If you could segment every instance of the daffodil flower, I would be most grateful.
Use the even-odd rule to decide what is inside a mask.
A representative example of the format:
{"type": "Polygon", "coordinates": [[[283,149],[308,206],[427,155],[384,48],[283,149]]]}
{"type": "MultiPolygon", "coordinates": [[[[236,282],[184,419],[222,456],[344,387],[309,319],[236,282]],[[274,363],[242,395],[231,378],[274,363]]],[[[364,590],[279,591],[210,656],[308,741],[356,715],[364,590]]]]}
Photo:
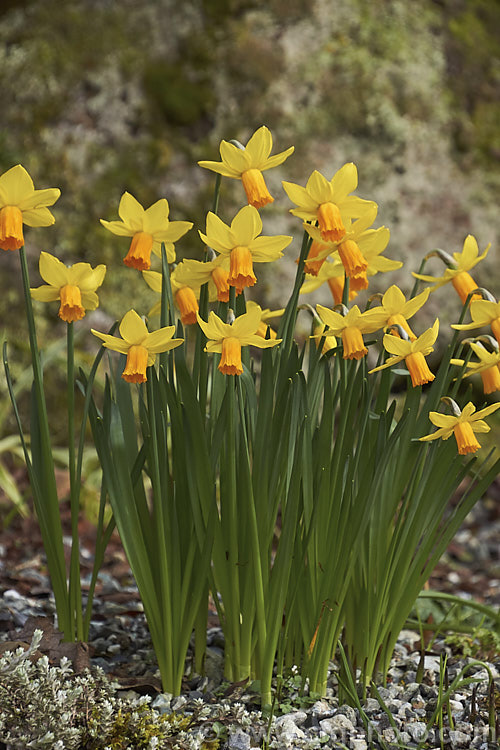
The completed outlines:
{"type": "Polygon", "coordinates": [[[198,289],[207,282],[210,302],[216,300],[223,302],[228,302],[230,286],[228,281],[229,275],[229,257],[225,256],[219,256],[214,259],[215,260],[204,262],[193,259],[185,259],[178,265],[173,273],[175,283],[178,285],[185,282],[194,289],[198,289]]]}
{"type": "Polygon", "coordinates": [[[86,310],[93,310],[98,307],[99,301],[95,290],[102,285],[106,271],[106,266],[102,264],[93,269],[90,264],[81,262],[68,267],[51,254],[42,251],[39,260],[39,273],[46,284],[29,290],[33,299],[44,302],[60,301],[59,317],[66,322],[70,323],[82,319],[85,315],[86,310]]]}
{"type": "Polygon", "coordinates": [[[492,352],[488,351],[482,344],[473,342],[468,342],[474,352],[480,361],[476,362],[470,361],[466,362],[460,359],[451,359],[449,363],[459,366],[466,364],[467,371],[465,372],[464,377],[469,377],[477,373],[481,374],[483,386],[483,393],[489,394],[500,390],[500,353],[498,349],[492,352]]]}
{"type": "Polygon", "coordinates": [[[337,171],[331,180],[327,180],[321,173],[316,170],[310,176],[305,187],[289,182],[283,182],[283,187],[291,201],[299,207],[290,211],[293,215],[313,223],[318,222],[322,239],[326,241],[340,241],[346,234],[346,228],[344,222],[349,218],[365,216],[366,212],[373,212],[376,205],[373,201],[369,201],[350,195],[357,187],[358,179],[356,166],[352,163],[347,163],[337,171]]]}
{"type": "MultiPolygon", "coordinates": [[[[196,315],[199,308],[198,301],[202,282],[196,272],[197,268],[192,272],[192,264],[206,265],[200,262],[190,259],[186,259],[177,265],[170,275],[170,283],[174,301],[180,313],[182,325],[192,325],[197,322],[196,315]]],[[[162,290],[162,274],[154,271],[143,271],[143,277],[152,290],[160,294],[162,290]]],[[[217,297],[217,288],[215,283],[209,281],[209,301],[214,301],[217,297]]],[[[150,317],[160,313],[160,300],[149,312],[150,317]]]]}
{"type": "MultiPolygon", "coordinates": [[[[462,302],[464,304],[469,294],[477,288],[477,285],[471,276],[468,272],[482,260],[487,256],[491,243],[486,248],[480,256],[477,241],[474,236],[469,234],[464,241],[462,253],[454,252],[452,261],[450,257],[450,265],[441,277],[436,277],[412,272],[412,275],[416,278],[423,281],[432,283],[431,292],[439,288],[450,282],[452,283],[462,302]]],[[[471,298],[480,300],[480,297],[473,297],[471,298]]]]}
{"type": "Polygon", "coordinates": [[[206,323],[198,314],[197,319],[200,326],[207,339],[205,352],[217,352],[222,354],[218,368],[221,373],[229,375],[241,375],[243,371],[241,356],[241,346],[251,345],[260,348],[269,348],[281,343],[282,339],[266,339],[257,334],[262,318],[262,310],[257,304],[246,313],[238,317],[231,323],[226,323],[212,311],[206,323]]]}
{"type": "Polygon", "coordinates": [[[417,337],[411,329],[407,322],[426,302],[430,293],[430,289],[428,288],[418,295],[412,298],[407,301],[405,295],[396,285],[392,285],[382,296],[381,305],[372,309],[380,314],[381,325],[387,326],[400,325],[407,333],[411,341],[415,341],[417,337]]]}
{"type": "Polygon", "coordinates": [[[481,299],[472,301],[470,307],[470,314],[473,322],[466,324],[452,324],[452,328],[459,330],[470,330],[485,326],[490,325],[493,334],[500,346],[500,302],[481,299]]]}
{"type": "Polygon", "coordinates": [[[469,402],[462,411],[455,405],[456,416],[445,415],[438,412],[429,412],[429,418],[432,423],[439,428],[435,433],[418,438],[422,441],[429,441],[441,438],[446,441],[453,433],[456,439],[459,454],[463,455],[476,452],[481,447],[474,433],[487,433],[491,429],[483,419],[490,414],[500,408],[500,402],[491,405],[477,412],[473,403],[469,402]]]}
{"type": "MultiPolygon", "coordinates": [[[[376,218],[377,206],[374,206],[362,217],[353,222],[346,220],[345,235],[340,241],[327,241],[322,252],[317,255],[318,259],[323,255],[338,253],[345,270],[346,275],[351,278],[363,278],[364,289],[368,286],[366,274],[368,262],[364,254],[365,244],[372,252],[377,249],[380,254],[388,244],[390,234],[388,229],[384,227],[374,230],[368,229],[376,218]]],[[[306,224],[303,226],[315,242],[324,242],[320,228],[306,224]]]]}
{"type": "Polygon", "coordinates": [[[246,302],[246,311],[249,312],[255,307],[259,307],[261,315],[261,321],[256,333],[263,338],[269,337],[272,339],[276,339],[278,334],[268,325],[268,321],[273,318],[282,316],[286,312],[284,308],[272,311],[268,308],[264,309],[260,309],[260,306],[255,302],[251,300],[246,302]]]}
{"type": "MultiPolygon", "coordinates": [[[[323,264],[316,275],[306,274],[305,280],[300,290],[300,294],[306,294],[315,291],[326,282],[331,292],[336,305],[341,304],[343,298],[345,271],[341,262],[338,258],[331,260],[328,258],[323,264]]],[[[352,289],[350,284],[349,291],[349,300],[354,299],[358,292],[352,289]]]]}
{"type": "Polygon", "coordinates": [[[53,205],[60,196],[60,189],[54,188],[35,190],[33,182],[25,168],[18,164],[0,176],[0,248],[7,250],[18,250],[24,245],[23,228],[23,223],[31,227],[42,227],[51,225],[56,221],[47,207],[53,205]]]}
{"type": "Polygon", "coordinates": [[[161,258],[161,244],[165,243],[168,263],[173,263],[175,259],[175,252],[174,243],[193,227],[192,222],[169,220],[169,205],[166,199],[160,199],[146,210],[130,193],[126,192],[122,195],[119,205],[118,211],[121,221],[108,221],[101,219],[101,224],[113,234],[121,236],[132,237],[131,245],[124,261],[127,266],[140,270],[148,270],[151,266],[151,251],[161,258]]]}
{"type": "Polygon", "coordinates": [[[206,234],[199,232],[202,241],[217,252],[229,257],[230,267],[228,280],[229,284],[241,290],[256,283],[256,277],[253,270],[253,262],[272,262],[283,255],[283,250],[292,242],[292,237],[280,235],[276,236],[261,236],[262,222],[258,211],[251,204],[241,209],[236,215],[228,227],[215,213],[208,212],[206,222],[206,234]]]}
{"type": "Polygon", "coordinates": [[[170,350],[180,345],[185,340],[180,338],[174,339],[175,326],[167,326],[150,333],[142,319],[134,310],[130,310],[124,316],[119,326],[120,338],[91,329],[92,333],[103,341],[103,346],[107,348],[127,355],[126,365],[121,378],[130,383],[142,383],[147,381],[146,368],[154,364],[157,354],[170,350]]]}
{"type": "Polygon", "coordinates": [[[322,337],[324,341],[322,349],[322,355],[333,349],[337,348],[337,342],[336,337],[328,332],[328,326],[320,322],[315,322],[313,329],[313,333],[312,337],[316,339],[316,345],[318,348],[322,337]]]}
{"type": "Polygon", "coordinates": [[[246,194],[248,203],[256,208],[260,208],[274,201],[267,188],[262,172],[281,164],[295,151],[293,146],[283,152],[270,156],[272,148],[272,136],[267,127],[261,126],[251,137],[246,146],[241,148],[234,144],[223,140],[220,145],[221,162],[209,161],[198,161],[199,166],[203,167],[229,178],[241,180],[246,194]]]}
{"type": "MultiPolygon", "coordinates": [[[[380,326],[377,319],[373,317],[373,311],[369,310],[362,313],[356,304],[344,315],[318,304],[316,310],[322,322],[329,328],[328,335],[341,336],[343,347],[343,359],[362,359],[368,352],[363,340],[363,333],[372,333],[382,326],[380,326]]],[[[312,336],[316,338],[325,334],[321,332],[312,336]]]]}
{"type": "Polygon", "coordinates": [[[413,387],[425,384],[432,381],[435,377],[430,370],[425,359],[425,357],[433,351],[433,345],[437,338],[439,327],[439,322],[436,318],[434,325],[413,341],[407,340],[391,334],[385,334],[383,338],[383,346],[392,356],[383,364],[369,371],[369,374],[390,367],[404,360],[410,374],[413,387]]]}

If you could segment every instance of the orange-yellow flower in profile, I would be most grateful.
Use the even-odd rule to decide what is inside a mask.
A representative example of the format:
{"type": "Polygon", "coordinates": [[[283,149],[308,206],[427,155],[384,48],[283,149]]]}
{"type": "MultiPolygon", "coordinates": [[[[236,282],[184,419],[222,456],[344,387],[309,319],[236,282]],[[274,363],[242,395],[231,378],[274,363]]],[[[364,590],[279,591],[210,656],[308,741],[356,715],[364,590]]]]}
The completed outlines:
{"type": "MultiPolygon", "coordinates": [[[[370,259],[365,255],[365,250],[369,257],[380,255],[389,243],[390,233],[386,227],[381,227],[377,230],[369,229],[376,217],[377,207],[375,203],[361,218],[354,221],[346,220],[346,233],[340,241],[330,242],[325,242],[323,250],[318,254],[317,258],[325,257],[330,254],[337,253],[343,265],[346,274],[352,281],[352,285],[357,291],[368,287],[367,273],[370,259]]],[[[314,243],[322,240],[320,228],[305,224],[304,228],[313,239],[314,243]]]]}
{"type": "Polygon", "coordinates": [[[358,182],[357,169],[353,163],[347,163],[337,171],[331,180],[327,180],[321,173],[316,170],[310,176],[305,187],[289,182],[283,182],[283,187],[291,201],[296,204],[299,208],[289,210],[292,214],[312,223],[318,222],[321,238],[325,241],[340,241],[346,234],[345,220],[352,218],[364,216],[366,212],[372,212],[376,204],[372,201],[368,201],[356,196],[350,195],[357,187],[358,182]]]}
{"type": "MultiPolygon", "coordinates": [[[[477,362],[458,359],[454,358],[450,360],[451,364],[459,366],[466,366],[467,370],[463,377],[469,377],[474,374],[479,373],[482,379],[484,393],[489,394],[500,390],[500,353],[497,345],[496,349],[490,353],[480,342],[466,341],[470,346],[478,358],[477,362]]],[[[493,338],[489,340],[493,343],[493,338]]]]}
{"type": "Polygon", "coordinates": [[[489,325],[491,326],[491,330],[499,345],[500,345],[500,303],[493,300],[488,300],[483,299],[479,300],[472,300],[470,307],[470,314],[473,322],[466,324],[452,324],[452,328],[459,330],[470,330],[489,325]]]}
{"type": "Polygon", "coordinates": [[[166,199],[160,199],[146,210],[130,193],[126,192],[121,197],[118,210],[121,221],[108,221],[101,219],[101,224],[113,234],[121,236],[132,237],[131,245],[124,261],[127,266],[140,270],[148,270],[151,266],[151,252],[161,257],[161,244],[165,243],[168,263],[173,263],[175,259],[175,252],[174,243],[188,231],[193,226],[192,222],[169,220],[169,205],[166,199]]]}
{"type": "Polygon", "coordinates": [[[461,412],[454,400],[446,398],[451,403],[456,416],[446,415],[436,412],[429,412],[429,418],[432,423],[439,428],[435,433],[418,438],[422,441],[429,441],[441,438],[446,441],[453,433],[456,439],[459,454],[464,455],[475,452],[481,447],[474,433],[487,433],[491,429],[483,419],[500,407],[500,402],[491,405],[477,412],[475,407],[470,401],[461,412]]]}
{"type": "Polygon", "coordinates": [[[432,381],[435,377],[428,367],[425,357],[433,351],[433,345],[437,338],[439,327],[439,322],[437,318],[432,327],[428,329],[420,336],[413,341],[407,340],[398,336],[387,334],[383,336],[383,347],[393,356],[388,358],[384,364],[370,370],[369,374],[392,366],[404,360],[410,374],[413,387],[425,384],[432,381]]]}
{"type": "Polygon", "coordinates": [[[258,209],[274,201],[267,188],[262,171],[275,167],[283,163],[294,151],[293,146],[283,152],[270,156],[272,148],[272,136],[267,127],[261,126],[251,137],[245,147],[223,140],[220,145],[221,162],[209,161],[199,161],[198,164],[203,167],[229,178],[241,179],[247,198],[248,203],[258,209]]]}
{"type": "MultiPolygon", "coordinates": [[[[260,310],[261,314],[261,321],[258,329],[257,330],[257,335],[266,338],[276,339],[278,334],[269,326],[268,321],[275,317],[280,317],[284,314],[285,310],[284,308],[272,311],[268,308],[260,310]]],[[[250,300],[246,302],[246,311],[248,312],[253,308],[260,307],[256,302],[250,300]]]]}
{"type": "Polygon", "coordinates": [[[206,222],[206,234],[199,232],[202,241],[216,252],[229,257],[230,267],[228,280],[229,284],[241,290],[256,283],[256,277],[253,270],[253,262],[272,262],[283,255],[283,250],[292,242],[292,237],[280,235],[276,236],[261,236],[262,222],[257,209],[249,205],[242,208],[236,215],[228,227],[215,213],[208,212],[206,222]]]}
{"type": "Polygon", "coordinates": [[[25,168],[18,164],[0,176],[0,248],[7,250],[18,250],[24,245],[23,224],[32,227],[42,227],[52,225],[55,220],[48,208],[56,202],[60,195],[60,189],[54,188],[35,190],[33,182],[25,168]]]}
{"type": "Polygon", "coordinates": [[[260,348],[269,348],[281,343],[281,339],[266,339],[257,334],[262,318],[262,311],[259,305],[251,306],[249,311],[233,320],[233,323],[226,323],[212,311],[206,323],[198,314],[197,316],[198,322],[207,339],[205,351],[222,353],[218,367],[219,371],[228,375],[242,375],[243,367],[241,359],[241,346],[251,345],[260,348]]]}
{"type": "MultiPolygon", "coordinates": [[[[175,304],[179,311],[183,325],[194,325],[197,321],[196,317],[199,307],[198,302],[201,283],[195,269],[192,273],[193,264],[208,265],[191,259],[185,259],[175,267],[170,276],[170,283],[175,304]]],[[[154,271],[143,271],[143,277],[152,290],[160,294],[162,290],[162,274],[154,271]]],[[[209,301],[214,301],[217,297],[217,289],[214,283],[209,281],[209,301]]],[[[161,300],[149,310],[149,316],[160,314],[161,300]]]]}
{"type": "MultiPolygon", "coordinates": [[[[315,291],[322,286],[322,284],[327,283],[333,297],[335,304],[341,304],[343,298],[345,271],[341,262],[337,257],[332,260],[328,257],[315,276],[306,273],[305,280],[300,290],[300,294],[306,294],[315,291]]],[[[352,290],[350,285],[349,290],[349,300],[354,299],[357,295],[357,291],[352,290]]]]}
{"type": "Polygon", "coordinates": [[[46,302],[60,300],[59,318],[69,323],[82,319],[85,315],[86,310],[95,310],[98,306],[99,302],[96,290],[103,282],[106,271],[106,266],[102,264],[93,269],[90,264],[81,262],[68,267],[51,254],[42,251],[39,260],[39,273],[46,284],[39,287],[30,289],[32,298],[39,301],[46,302]]]}
{"type": "MultiPolygon", "coordinates": [[[[318,304],[316,310],[321,320],[328,328],[327,335],[341,336],[343,347],[343,359],[362,359],[368,352],[363,340],[363,333],[372,333],[381,327],[377,319],[373,315],[373,311],[369,310],[362,313],[356,304],[344,315],[318,304]]],[[[317,338],[325,335],[323,331],[312,337],[317,338]]]]}
{"type": "Polygon", "coordinates": [[[123,379],[131,383],[142,383],[147,381],[146,368],[154,364],[157,354],[170,350],[180,345],[185,340],[180,338],[174,339],[175,326],[167,326],[150,333],[143,320],[133,309],[125,314],[120,324],[119,331],[122,338],[107,334],[91,329],[92,333],[101,339],[104,347],[127,355],[126,365],[122,375],[123,379]]]}
{"type": "Polygon", "coordinates": [[[407,322],[426,302],[430,293],[430,289],[428,288],[418,295],[412,298],[407,301],[405,295],[396,285],[392,285],[382,296],[381,305],[372,309],[380,314],[381,327],[385,326],[400,325],[406,332],[413,342],[417,337],[411,329],[407,322]]]}
{"type": "MultiPolygon", "coordinates": [[[[413,276],[420,280],[432,283],[431,292],[450,282],[451,282],[464,305],[468,295],[476,289],[478,285],[476,283],[468,272],[470,270],[487,256],[491,244],[490,242],[484,251],[480,256],[477,241],[474,236],[469,234],[465,239],[462,252],[454,252],[452,258],[441,251],[431,254],[437,254],[450,265],[441,277],[436,277],[412,272],[413,276]]],[[[473,295],[472,300],[481,300],[480,296],[473,295]]]]}

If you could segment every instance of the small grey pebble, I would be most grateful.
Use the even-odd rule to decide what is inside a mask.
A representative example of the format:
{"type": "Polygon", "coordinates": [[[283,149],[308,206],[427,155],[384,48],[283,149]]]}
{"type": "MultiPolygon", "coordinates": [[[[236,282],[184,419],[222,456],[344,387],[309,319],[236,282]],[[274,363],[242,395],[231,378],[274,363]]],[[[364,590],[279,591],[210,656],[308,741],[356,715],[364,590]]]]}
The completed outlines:
{"type": "Polygon", "coordinates": [[[406,728],[411,737],[415,742],[419,742],[423,740],[427,733],[427,728],[425,723],[421,722],[415,722],[407,725],[406,728]]]}
{"type": "Polygon", "coordinates": [[[229,735],[228,746],[227,744],[228,750],[249,750],[251,743],[251,737],[245,732],[241,730],[237,730],[229,735]]]}

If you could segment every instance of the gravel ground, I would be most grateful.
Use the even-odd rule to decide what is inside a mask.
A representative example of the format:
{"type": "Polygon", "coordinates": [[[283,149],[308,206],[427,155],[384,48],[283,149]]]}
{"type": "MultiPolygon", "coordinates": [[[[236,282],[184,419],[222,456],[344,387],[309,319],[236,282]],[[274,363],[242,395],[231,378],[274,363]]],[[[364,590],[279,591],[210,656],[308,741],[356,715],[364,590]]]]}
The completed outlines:
{"type": "MultiPolygon", "coordinates": [[[[191,748],[199,748],[204,737],[214,740],[214,721],[220,732],[220,750],[245,750],[268,743],[268,748],[348,748],[355,750],[370,748],[476,748],[483,750],[500,747],[498,708],[500,701],[500,655],[496,652],[487,654],[487,665],[494,678],[497,710],[495,736],[488,725],[488,674],[485,668],[452,651],[442,638],[436,639],[425,659],[423,678],[417,683],[417,670],[421,656],[417,649],[419,636],[411,630],[401,632],[391,666],[387,686],[378,690],[387,710],[383,710],[375,696],[365,699],[362,710],[339,704],[336,668],[332,663],[326,697],[317,701],[300,690],[299,675],[288,676],[271,722],[260,714],[258,696],[247,686],[223,683],[223,635],[214,616],[209,617],[207,674],[203,677],[192,674],[188,663],[181,697],[162,694],[157,667],[140,600],[117,536],[109,547],[106,564],[99,576],[89,642],[91,663],[102,668],[119,686],[119,696],[150,695],[152,707],[159,713],[176,711],[195,717],[188,733],[191,748]],[[466,677],[474,677],[477,682],[457,685],[451,696],[440,735],[436,725],[427,729],[438,699],[440,654],[448,653],[448,677],[450,684],[467,664],[471,665],[466,677]]],[[[0,641],[16,640],[28,621],[52,623],[54,608],[35,522],[18,518],[0,539],[0,641]]],[[[480,600],[492,606],[500,605],[500,507],[497,485],[488,503],[477,506],[439,564],[431,580],[431,587],[480,600]]],[[[91,569],[91,525],[84,523],[81,530],[83,540],[82,567],[91,569]]]]}

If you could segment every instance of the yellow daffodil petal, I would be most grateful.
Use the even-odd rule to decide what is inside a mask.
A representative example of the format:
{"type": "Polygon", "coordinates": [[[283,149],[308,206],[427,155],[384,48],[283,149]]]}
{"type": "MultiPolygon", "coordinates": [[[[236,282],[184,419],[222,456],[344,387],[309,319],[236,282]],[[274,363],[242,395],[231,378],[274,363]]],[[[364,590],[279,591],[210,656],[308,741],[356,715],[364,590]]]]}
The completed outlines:
{"type": "Polygon", "coordinates": [[[325,323],[337,336],[345,326],[345,318],[339,313],[323,306],[319,304],[316,305],[316,310],[323,323],[325,323]]]}
{"type": "Polygon", "coordinates": [[[385,334],[383,338],[383,345],[386,351],[398,357],[404,358],[411,353],[411,342],[391,334],[385,334]]]}
{"type": "Polygon", "coordinates": [[[231,250],[234,245],[231,230],[217,215],[212,212],[208,212],[206,220],[206,235],[202,235],[202,239],[208,244],[212,243],[210,246],[218,252],[227,252],[231,250]]]}
{"type": "Polygon", "coordinates": [[[125,236],[130,237],[135,233],[133,229],[128,226],[128,225],[121,221],[108,221],[100,218],[100,223],[109,231],[118,236],[125,236]]]}
{"type": "Polygon", "coordinates": [[[81,299],[83,307],[87,310],[94,310],[98,307],[99,303],[99,299],[97,294],[93,291],[85,291],[81,290],[81,299]]]}
{"type": "Polygon", "coordinates": [[[143,344],[148,350],[150,352],[156,354],[164,352],[176,347],[183,343],[184,339],[180,338],[176,339],[172,338],[175,332],[175,326],[171,326],[163,327],[153,332],[149,333],[143,344]]]}
{"type": "Polygon", "coordinates": [[[41,251],[39,259],[39,272],[41,277],[46,283],[58,288],[68,283],[68,268],[56,257],[44,251],[41,251]]]}
{"type": "Polygon", "coordinates": [[[150,288],[157,293],[161,293],[162,289],[162,274],[158,272],[148,270],[150,271],[143,271],[142,273],[143,277],[150,288]]]}
{"type": "Polygon", "coordinates": [[[7,171],[0,176],[0,206],[7,205],[14,205],[19,207],[19,203],[29,197],[32,197],[35,192],[33,181],[25,168],[18,164],[7,171]]]}
{"type": "Polygon", "coordinates": [[[252,257],[255,262],[267,262],[275,260],[283,255],[283,251],[292,241],[292,237],[278,235],[276,236],[261,236],[256,238],[250,243],[249,248],[252,254],[252,257]]]}
{"type": "Polygon", "coordinates": [[[135,232],[143,231],[143,223],[145,211],[142,205],[138,202],[136,198],[126,191],[121,197],[118,209],[118,213],[123,222],[135,232]]]}
{"type": "Polygon", "coordinates": [[[412,345],[412,351],[419,351],[423,352],[425,350],[430,349],[435,342],[437,338],[439,329],[439,321],[437,318],[432,327],[428,329],[422,334],[417,339],[412,345]]]}
{"type": "Polygon", "coordinates": [[[313,200],[318,204],[332,202],[336,203],[338,201],[334,198],[334,194],[331,183],[317,170],[314,170],[307,181],[306,190],[313,200]]]}
{"type": "Polygon", "coordinates": [[[474,416],[472,421],[479,420],[477,419],[482,419],[492,413],[496,411],[500,406],[500,402],[489,405],[488,407],[487,407],[477,412],[474,416]]]}
{"type": "MultiPolygon", "coordinates": [[[[318,203],[311,197],[305,188],[294,183],[283,181],[282,184],[283,188],[292,202],[302,207],[307,212],[314,216],[317,208],[318,203]]],[[[292,214],[296,209],[292,209],[292,214]]],[[[307,216],[303,217],[307,219],[307,216]]]]}
{"type": "Polygon", "coordinates": [[[358,176],[357,169],[354,163],[346,163],[336,172],[331,181],[332,191],[333,189],[337,202],[346,198],[348,194],[356,190],[358,183],[358,176]]]}
{"type": "Polygon", "coordinates": [[[233,323],[232,328],[234,335],[240,338],[250,335],[255,334],[260,324],[262,313],[262,309],[258,306],[252,306],[249,311],[242,315],[237,317],[233,323]]]}
{"type": "Polygon", "coordinates": [[[142,224],[143,230],[152,234],[156,232],[164,230],[169,224],[169,206],[168,201],[164,198],[158,200],[147,209],[144,211],[142,224]]]}
{"type": "Polygon", "coordinates": [[[419,438],[420,441],[431,441],[440,438],[447,440],[453,433],[453,429],[441,428],[443,429],[439,429],[433,433],[419,438]]]}
{"type": "Polygon", "coordinates": [[[260,168],[262,170],[267,170],[273,168],[282,164],[294,151],[294,145],[284,151],[271,156],[270,156],[260,168]]]}
{"type": "Polygon", "coordinates": [[[136,311],[132,309],[125,314],[120,324],[119,329],[121,337],[129,344],[137,345],[142,343],[147,336],[148,332],[146,325],[142,318],[138,315],[136,311]]]}
{"type": "Polygon", "coordinates": [[[251,166],[249,157],[245,149],[241,149],[235,145],[224,140],[220,143],[220,153],[222,161],[228,166],[236,171],[239,175],[251,166]]]}
{"type": "Polygon", "coordinates": [[[262,230],[262,222],[258,210],[251,205],[247,205],[238,212],[231,223],[231,231],[236,241],[235,245],[240,245],[249,246],[252,241],[259,235],[262,230]]]}
{"type": "Polygon", "coordinates": [[[100,332],[94,329],[91,329],[91,333],[101,339],[105,347],[123,354],[127,354],[130,347],[129,343],[121,338],[100,332]]]}
{"type": "Polygon", "coordinates": [[[250,159],[250,163],[254,168],[261,169],[263,164],[267,161],[272,149],[272,136],[269,130],[266,126],[260,126],[250,138],[247,143],[245,149],[250,159]]]}
{"type": "Polygon", "coordinates": [[[53,225],[55,223],[55,219],[49,209],[44,207],[37,208],[26,210],[22,210],[23,223],[31,227],[44,227],[53,225]]]}
{"type": "Polygon", "coordinates": [[[30,289],[30,293],[32,298],[38,301],[45,302],[50,302],[55,301],[59,299],[59,289],[53,286],[48,285],[44,285],[39,287],[30,289]]]}

